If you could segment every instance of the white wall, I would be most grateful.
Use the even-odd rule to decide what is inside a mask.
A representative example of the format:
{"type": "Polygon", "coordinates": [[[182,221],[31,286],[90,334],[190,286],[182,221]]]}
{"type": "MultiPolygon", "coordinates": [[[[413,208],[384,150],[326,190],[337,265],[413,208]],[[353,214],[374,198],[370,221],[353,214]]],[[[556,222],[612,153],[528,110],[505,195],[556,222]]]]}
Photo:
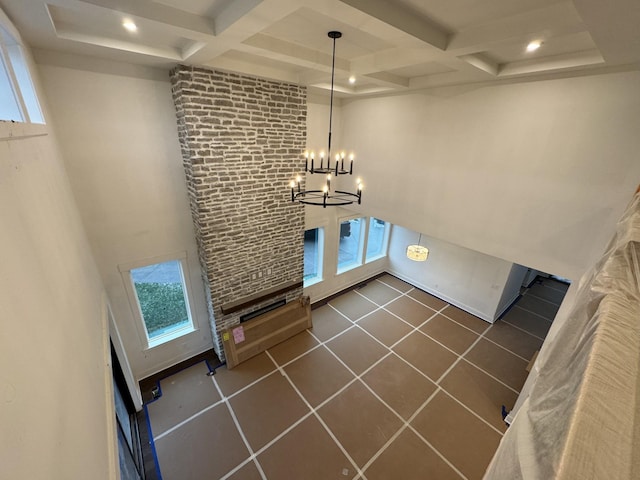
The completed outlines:
{"type": "Polygon", "coordinates": [[[36,56],[46,94],[50,101],[53,118],[72,187],[88,237],[111,303],[112,311],[134,375],[140,379],[213,347],[204,294],[177,135],[175,113],[167,71],[38,50],[36,56]],[[126,293],[118,265],[154,257],[187,251],[195,321],[199,327],[197,331],[163,345],[146,350],[135,326],[136,319],[126,293]]]}
{"type": "Polygon", "coordinates": [[[494,322],[498,307],[512,270],[513,263],[430,237],[423,234],[419,243],[429,249],[429,256],[426,262],[416,262],[406,258],[406,249],[408,245],[418,243],[420,233],[395,225],[392,231],[389,250],[389,272],[430,293],[489,322],[494,322]]]}
{"type": "Polygon", "coordinates": [[[597,259],[611,236],[613,226],[628,203],[640,179],[640,136],[637,129],[640,124],[640,71],[503,85],[452,87],[379,98],[345,100],[341,108],[343,138],[357,150],[366,187],[362,210],[372,212],[392,222],[483,253],[575,280],[597,259]]]}
{"type": "Polygon", "coordinates": [[[114,427],[115,422],[111,381],[106,302],[100,278],[85,235],[53,134],[49,126],[17,125],[0,121],[0,196],[0,418],[0,477],[8,479],[86,479],[117,479],[117,450],[114,427]]]}

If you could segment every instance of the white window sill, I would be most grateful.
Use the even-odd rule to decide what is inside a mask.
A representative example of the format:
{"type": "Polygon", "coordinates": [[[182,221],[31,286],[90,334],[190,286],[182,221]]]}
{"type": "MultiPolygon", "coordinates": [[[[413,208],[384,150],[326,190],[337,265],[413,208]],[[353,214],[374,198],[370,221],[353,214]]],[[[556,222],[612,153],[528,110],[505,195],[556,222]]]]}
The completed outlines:
{"type": "Polygon", "coordinates": [[[25,139],[28,138],[48,135],[48,130],[46,125],[42,124],[36,124],[20,122],[0,121],[0,141],[15,140],[25,139]]]}
{"type": "Polygon", "coordinates": [[[303,288],[305,288],[319,283],[323,281],[323,278],[318,276],[318,277],[311,278],[307,280],[303,280],[303,288]]]}
{"type": "Polygon", "coordinates": [[[379,260],[384,258],[388,255],[386,254],[380,254],[373,257],[366,259],[366,262],[364,263],[371,263],[377,260],[379,260]]]}
{"type": "Polygon", "coordinates": [[[149,339],[147,347],[145,350],[149,350],[182,337],[191,333],[192,333],[198,330],[192,325],[188,325],[168,332],[157,336],[151,339],[149,339]]]}
{"type": "Polygon", "coordinates": [[[338,269],[337,271],[337,275],[339,275],[347,272],[354,269],[362,266],[361,262],[356,264],[352,264],[338,269]]]}

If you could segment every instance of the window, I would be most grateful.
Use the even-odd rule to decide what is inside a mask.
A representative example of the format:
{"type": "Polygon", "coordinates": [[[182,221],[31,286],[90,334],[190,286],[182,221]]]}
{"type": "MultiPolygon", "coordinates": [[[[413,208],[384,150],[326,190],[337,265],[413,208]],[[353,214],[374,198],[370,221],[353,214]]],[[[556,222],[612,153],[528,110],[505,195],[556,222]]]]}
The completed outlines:
{"type": "Polygon", "coordinates": [[[387,251],[389,227],[388,223],[373,217],[369,217],[369,225],[367,241],[366,256],[366,262],[369,262],[385,256],[387,251]]]}
{"type": "Polygon", "coordinates": [[[338,273],[342,273],[358,266],[362,264],[363,238],[362,232],[365,222],[365,218],[356,218],[340,222],[339,232],[338,268],[338,273]]]}
{"type": "Polygon", "coordinates": [[[21,122],[23,119],[15,93],[4,62],[2,56],[0,56],[0,120],[15,121],[21,122]]]}
{"type": "Polygon", "coordinates": [[[134,314],[139,318],[140,332],[144,334],[144,338],[148,347],[153,347],[182,336],[195,330],[190,308],[185,272],[186,266],[186,257],[178,259],[173,259],[151,264],[133,265],[129,267],[120,267],[131,301],[134,314]]]}
{"type": "Polygon", "coordinates": [[[317,228],[306,230],[304,236],[304,277],[303,275],[304,288],[321,281],[322,279],[322,269],[324,246],[324,228],[317,228]]]}
{"type": "Polygon", "coordinates": [[[30,122],[43,124],[45,123],[43,117],[32,80],[28,69],[26,60],[23,51],[19,45],[14,45],[7,48],[8,54],[24,104],[30,122]]]}
{"type": "Polygon", "coordinates": [[[24,53],[16,38],[18,34],[12,26],[0,24],[0,120],[11,120],[19,122],[36,123],[45,123],[43,117],[24,53]]]}

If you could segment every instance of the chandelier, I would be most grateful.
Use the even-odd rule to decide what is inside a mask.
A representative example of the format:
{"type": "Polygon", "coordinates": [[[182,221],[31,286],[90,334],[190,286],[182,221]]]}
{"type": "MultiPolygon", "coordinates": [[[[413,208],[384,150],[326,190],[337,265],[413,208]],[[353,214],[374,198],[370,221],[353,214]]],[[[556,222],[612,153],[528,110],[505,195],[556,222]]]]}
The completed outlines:
{"type": "Polygon", "coordinates": [[[327,34],[333,41],[330,106],[327,156],[325,161],[325,151],[320,152],[320,161],[318,167],[314,152],[305,152],[305,173],[325,175],[325,185],[319,190],[301,190],[302,177],[298,176],[290,183],[291,191],[291,202],[296,203],[323,206],[341,206],[356,203],[361,204],[363,186],[360,178],[356,180],[356,193],[338,190],[332,190],[331,185],[332,178],[342,175],[353,175],[353,152],[349,156],[348,170],[345,166],[345,152],[335,154],[335,164],[332,164],[331,149],[332,119],[332,113],[334,90],[335,60],[335,49],[336,39],[341,38],[342,33],[338,31],[331,31],[327,34]]]}
{"type": "Polygon", "coordinates": [[[406,254],[407,258],[414,261],[426,261],[428,257],[429,252],[428,248],[420,245],[421,237],[420,233],[418,244],[410,245],[407,247],[406,254]]]}

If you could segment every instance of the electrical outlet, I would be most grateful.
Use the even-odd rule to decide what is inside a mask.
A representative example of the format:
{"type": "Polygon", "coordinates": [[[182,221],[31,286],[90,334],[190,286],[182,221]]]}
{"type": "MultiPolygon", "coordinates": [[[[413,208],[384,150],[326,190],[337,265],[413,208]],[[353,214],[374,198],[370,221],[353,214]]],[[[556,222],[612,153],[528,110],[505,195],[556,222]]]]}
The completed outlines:
{"type": "Polygon", "coordinates": [[[264,272],[260,271],[258,273],[258,278],[262,278],[263,277],[263,273],[264,272]]]}
{"type": "Polygon", "coordinates": [[[271,268],[267,268],[266,273],[267,275],[271,275],[272,274],[272,270],[271,268]]]}

